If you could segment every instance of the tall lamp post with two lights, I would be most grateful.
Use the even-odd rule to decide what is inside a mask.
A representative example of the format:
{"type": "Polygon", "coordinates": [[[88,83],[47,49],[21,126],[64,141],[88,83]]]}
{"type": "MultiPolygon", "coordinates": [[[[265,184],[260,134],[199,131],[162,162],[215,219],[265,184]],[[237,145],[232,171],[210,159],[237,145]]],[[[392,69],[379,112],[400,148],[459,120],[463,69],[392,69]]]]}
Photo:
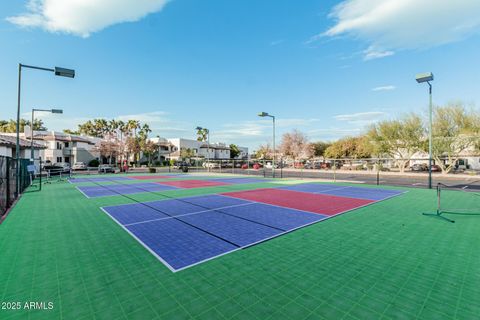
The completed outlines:
{"type": "MultiPolygon", "coordinates": [[[[18,85],[17,108],[16,136],[16,150],[15,154],[16,158],[16,184],[15,195],[18,196],[20,192],[20,187],[19,183],[20,179],[20,139],[19,135],[20,127],[20,121],[21,99],[21,90],[22,68],[34,69],[42,71],[53,72],[56,76],[60,76],[64,77],[73,78],[75,77],[75,70],[57,67],[52,68],[36,67],[38,66],[27,65],[19,63],[18,76],[18,85]]],[[[32,130],[33,128],[33,122],[32,124],[32,130]]]]}

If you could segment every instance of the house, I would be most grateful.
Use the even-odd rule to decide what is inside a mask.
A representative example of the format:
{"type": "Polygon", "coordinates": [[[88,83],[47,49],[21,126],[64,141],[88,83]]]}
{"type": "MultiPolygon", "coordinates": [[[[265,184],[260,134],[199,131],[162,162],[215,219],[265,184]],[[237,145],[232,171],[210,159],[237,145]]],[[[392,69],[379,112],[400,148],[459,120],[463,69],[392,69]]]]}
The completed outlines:
{"type": "MultiPolygon", "coordinates": [[[[9,134],[0,134],[0,156],[9,157],[15,158],[16,154],[16,136],[9,134]]],[[[31,158],[31,141],[21,138],[20,141],[20,152],[19,154],[20,158],[24,158],[29,159],[31,158]]],[[[34,141],[33,146],[34,154],[34,158],[38,158],[43,150],[45,149],[45,146],[34,141]]]]}
{"type": "MultiPolygon", "coordinates": [[[[52,163],[61,162],[72,164],[76,162],[83,162],[88,164],[91,160],[99,158],[99,152],[95,146],[99,139],[89,137],[72,135],[61,132],[49,131],[33,131],[33,138],[34,142],[43,147],[35,158],[41,157],[43,161],[52,163]]],[[[29,140],[31,136],[31,131],[29,126],[25,126],[24,132],[19,134],[22,139],[29,140]]],[[[8,133],[7,135],[14,137],[16,133],[8,133]]],[[[30,159],[30,156],[25,157],[30,159]]]]}
{"type": "Polygon", "coordinates": [[[154,161],[158,161],[162,162],[170,160],[172,153],[176,152],[177,150],[176,146],[171,143],[171,142],[164,138],[158,137],[156,137],[148,139],[158,145],[158,151],[157,155],[153,157],[154,161]]]}
{"type": "MultiPolygon", "coordinates": [[[[176,138],[169,139],[161,138],[151,138],[150,140],[160,145],[160,154],[163,159],[169,159],[178,160],[184,151],[190,151],[194,158],[199,158],[215,160],[225,160],[230,159],[230,147],[225,143],[221,143],[217,142],[208,144],[208,143],[192,139],[176,138]]],[[[248,147],[239,147],[240,153],[235,159],[244,159],[248,158],[248,147]]]]}

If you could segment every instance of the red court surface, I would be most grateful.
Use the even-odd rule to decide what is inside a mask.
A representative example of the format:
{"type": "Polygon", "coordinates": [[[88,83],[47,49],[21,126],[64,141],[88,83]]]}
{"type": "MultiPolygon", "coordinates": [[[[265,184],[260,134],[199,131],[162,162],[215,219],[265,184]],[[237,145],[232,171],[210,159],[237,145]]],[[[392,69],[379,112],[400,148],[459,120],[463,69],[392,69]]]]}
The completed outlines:
{"type": "Polygon", "coordinates": [[[185,189],[193,188],[212,187],[216,186],[220,186],[231,185],[228,183],[219,182],[204,180],[178,180],[176,181],[170,181],[156,182],[156,183],[164,185],[172,186],[180,188],[187,188],[185,189]]]}
{"type": "Polygon", "coordinates": [[[175,177],[173,176],[158,176],[147,175],[143,176],[132,176],[128,178],[139,180],[146,180],[163,179],[169,179],[175,177]]]}
{"type": "Polygon", "coordinates": [[[319,194],[312,194],[301,192],[287,190],[273,189],[261,189],[259,190],[253,190],[223,193],[222,195],[279,206],[300,210],[327,215],[334,215],[376,202],[371,200],[359,199],[319,194]]]}

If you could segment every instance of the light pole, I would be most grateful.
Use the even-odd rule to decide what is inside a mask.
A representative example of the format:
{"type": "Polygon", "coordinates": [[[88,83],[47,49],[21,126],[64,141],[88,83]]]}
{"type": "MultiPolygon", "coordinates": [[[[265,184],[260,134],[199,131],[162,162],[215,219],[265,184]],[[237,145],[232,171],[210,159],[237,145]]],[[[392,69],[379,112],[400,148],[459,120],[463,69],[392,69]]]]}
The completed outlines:
{"type": "Polygon", "coordinates": [[[20,140],[19,136],[20,126],[21,86],[21,82],[22,68],[36,69],[37,70],[52,72],[57,76],[72,78],[76,77],[75,76],[75,71],[71,69],[62,68],[58,67],[54,67],[54,69],[21,64],[19,62],[18,77],[18,84],[17,107],[17,111],[16,134],[16,150],[15,154],[16,158],[16,182],[15,197],[20,193],[19,179],[20,171],[20,140]]]}
{"type": "Polygon", "coordinates": [[[210,171],[209,163],[210,159],[209,154],[209,129],[205,128],[204,128],[197,126],[196,129],[198,131],[202,131],[202,130],[206,132],[207,134],[207,171],[210,171]]]}
{"type": "Polygon", "coordinates": [[[275,139],[275,116],[268,114],[270,113],[264,112],[262,112],[258,114],[258,116],[263,117],[271,117],[273,121],[273,152],[272,169],[272,173],[274,179],[275,177],[275,163],[276,158],[275,139]]]}
{"type": "Polygon", "coordinates": [[[429,72],[430,73],[425,73],[419,74],[416,76],[416,80],[418,83],[422,83],[426,82],[429,86],[429,189],[433,188],[432,187],[432,141],[433,137],[432,130],[432,121],[433,123],[432,116],[433,112],[432,93],[432,86],[430,82],[434,80],[434,76],[433,73],[429,72]]]}
{"type": "Polygon", "coordinates": [[[35,111],[44,112],[49,112],[55,114],[62,114],[63,112],[63,110],[59,109],[38,109],[34,108],[32,109],[31,128],[31,160],[33,164],[34,162],[34,151],[33,147],[34,125],[34,113],[35,111]]]}

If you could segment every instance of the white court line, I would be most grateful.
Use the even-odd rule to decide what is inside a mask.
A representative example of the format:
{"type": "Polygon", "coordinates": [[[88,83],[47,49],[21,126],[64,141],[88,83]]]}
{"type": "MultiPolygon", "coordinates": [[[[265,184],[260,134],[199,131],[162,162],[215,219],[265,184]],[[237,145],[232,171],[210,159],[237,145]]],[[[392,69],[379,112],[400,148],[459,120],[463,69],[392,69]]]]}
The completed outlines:
{"type": "Polygon", "coordinates": [[[80,192],[87,198],[92,198],[86,194],[80,189],[79,190],[79,186],[75,186],[76,189],[80,192]]]}
{"type": "MultiPolygon", "coordinates": [[[[246,203],[235,205],[221,207],[213,209],[204,210],[190,213],[172,216],[155,219],[148,220],[127,224],[124,225],[127,226],[142,224],[157,221],[172,219],[174,219],[178,217],[181,217],[193,215],[202,213],[211,212],[224,209],[237,207],[255,204],[253,202],[251,203],[246,203]]],[[[156,209],[151,208],[154,210],[156,209]]]]}
{"type": "MultiPolygon", "coordinates": [[[[249,200],[244,200],[254,203],[262,204],[268,206],[276,207],[304,212],[317,216],[322,215],[322,219],[317,220],[285,231],[270,237],[258,241],[241,247],[224,252],[218,255],[207,258],[181,268],[175,269],[156,253],[147,245],[113,217],[102,207],[100,209],[125,230],[145,248],[151,253],[171,271],[175,273],[192,267],[211,260],[236,251],[250,247],[297,230],[341,215],[345,213],[369,206],[409,192],[410,191],[406,191],[387,197],[381,200],[374,200],[370,203],[340,212],[330,216],[302,210],[298,210],[298,209],[280,206],[249,200]]],[[[218,194],[218,196],[222,196],[227,198],[240,199],[234,197],[218,194]]]]}
{"type": "Polygon", "coordinates": [[[129,230],[125,227],[118,221],[106,211],[101,207],[99,208],[105,213],[115,222],[121,227],[129,234],[135,239],[146,249],[160,261],[170,270],[173,272],[176,272],[176,269],[174,268],[169,264],[155,252],[147,245],[134,234],[129,230]]]}
{"type": "MultiPolygon", "coordinates": [[[[285,189],[285,190],[304,193],[310,194],[314,194],[331,196],[347,198],[361,200],[375,201],[376,202],[384,200],[389,198],[393,196],[389,196],[385,198],[380,200],[368,198],[360,198],[353,196],[349,196],[332,194],[328,194],[325,192],[333,192],[339,190],[350,188],[353,188],[353,186],[347,186],[345,187],[327,190],[316,192],[301,191],[297,190],[285,189]]],[[[363,189],[370,190],[378,190],[397,191],[393,189],[372,188],[365,188],[363,189]]],[[[405,191],[398,194],[393,195],[397,195],[402,194],[409,191],[405,191]]]]}
{"type": "MultiPolygon", "coordinates": [[[[333,189],[329,189],[316,192],[311,192],[314,194],[321,194],[325,192],[329,192],[334,191],[341,190],[349,188],[352,188],[352,186],[344,186],[346,187],[342,187],[333,189]]],[[[292,190],[295,191],[297,190],[292,190]]]]}

